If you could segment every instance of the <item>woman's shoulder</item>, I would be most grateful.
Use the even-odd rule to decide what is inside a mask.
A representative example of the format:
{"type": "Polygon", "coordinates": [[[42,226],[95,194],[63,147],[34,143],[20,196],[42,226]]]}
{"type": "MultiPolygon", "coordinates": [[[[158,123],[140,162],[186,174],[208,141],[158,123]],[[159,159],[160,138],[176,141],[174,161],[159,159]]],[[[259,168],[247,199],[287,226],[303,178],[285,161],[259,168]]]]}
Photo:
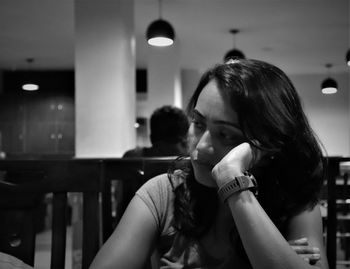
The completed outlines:
{"type": "Polygon", "coordinates": [[[174,189],[183,182],[182,171],[178,170],[177,170],[170,174],[168,174],[164,173],[154,177],[145,182],[141,188],[136,192],[139,193],[146,192],[149,193],[158,193],[166,195],[173,192],[174,189]]]}
{"type": "Polygon", "coordinates": [[[145,183],[135,194],[145,203],[152,213],[161,232],[161,233],[165,232],[170,224],[173,214],[173,201],[175,197],[174,190],[177,186],[183,182],[183,178],[179,176],[182,173],[179,171],[175,171],[171,174],[162,174],[152,178],[145,183]]]}

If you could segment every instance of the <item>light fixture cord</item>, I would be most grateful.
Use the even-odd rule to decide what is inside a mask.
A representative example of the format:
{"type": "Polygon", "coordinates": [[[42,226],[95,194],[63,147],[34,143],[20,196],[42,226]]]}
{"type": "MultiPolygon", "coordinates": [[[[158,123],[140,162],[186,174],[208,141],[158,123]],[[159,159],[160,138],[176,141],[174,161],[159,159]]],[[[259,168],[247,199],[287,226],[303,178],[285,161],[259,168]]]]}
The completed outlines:
{"type": "Polygon", "coordinates": [[[328,77],[331,77],[331,69],[333,65],[329,63],[325,65],[327,66],[326,67],[328,71],[328,77]]]}
{"type": "Polygon", "coordinates": [[[235,50],[236,46],[236,34],[240,31],[237,29],[231,29],[230,32],[233,36],[233,47],[235,50]]]}
{"type": "Polygon", "coordinates": [[[30,68],[32,65],[33,62],[34,64],[34,58],[26,58],[27,65],[27,69],[30,70],[30,68]]]}
{"type": "Polygon", "coordinates": [[[159,13],[159,18],[162,19],[162,13],[161,15],[162,11],[162,2],[163,1],[159,0],[159,11],[158,9],[159,13]]]}

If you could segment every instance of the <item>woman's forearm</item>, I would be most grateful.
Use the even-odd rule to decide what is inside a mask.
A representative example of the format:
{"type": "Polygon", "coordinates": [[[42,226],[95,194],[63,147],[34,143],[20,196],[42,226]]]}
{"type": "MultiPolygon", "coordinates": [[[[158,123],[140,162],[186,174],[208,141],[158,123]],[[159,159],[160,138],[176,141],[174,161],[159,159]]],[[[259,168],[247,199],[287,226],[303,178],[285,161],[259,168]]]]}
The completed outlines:
{"type": "Polygon", "coordinates": [[[254,269],[273,269],[316,268],[308,264],[298,256],[285,239],[260,205],[253,193],[249,191],[243,191],[238,193],[237,193],[228,198],[227,202],[229,206],[239,233],[243,243],[245,250],[254,269]]]}

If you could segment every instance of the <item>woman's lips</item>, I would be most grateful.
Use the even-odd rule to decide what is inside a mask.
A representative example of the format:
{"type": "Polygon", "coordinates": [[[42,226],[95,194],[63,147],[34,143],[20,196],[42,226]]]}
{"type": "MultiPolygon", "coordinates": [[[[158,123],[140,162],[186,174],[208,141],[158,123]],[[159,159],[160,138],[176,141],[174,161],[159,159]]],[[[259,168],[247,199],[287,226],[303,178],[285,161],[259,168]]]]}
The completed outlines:
{"type": "Polygon", "coordinates": [[[213,161],[210,157],[200,153],[201,152],[195,151],[191,154],[191,160],[197,164],[204,166],[209,166],[207,167],[213,168],[215,165],[213,161]]]}
{"type": "Polygon", "coordinates": [[[215,166],[209,163],[197,161],[195,161],[195,165],[196,164],[200,166],[204,166],[208,168],[210,170],[212,170],[214,167],[215,166]]]}

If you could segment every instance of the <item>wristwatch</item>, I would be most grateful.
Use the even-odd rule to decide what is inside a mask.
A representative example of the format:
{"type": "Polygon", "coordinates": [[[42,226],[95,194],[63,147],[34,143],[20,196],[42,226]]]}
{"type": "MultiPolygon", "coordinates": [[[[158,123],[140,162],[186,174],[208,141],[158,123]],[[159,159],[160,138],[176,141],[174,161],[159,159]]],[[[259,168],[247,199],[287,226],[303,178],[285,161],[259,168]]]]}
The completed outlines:
{"type": "Polygon", "coordinates": [[[246,190],[250,190],[256,195],[257,195],[258,185],[257,187],[257,182],[254,176],[248,172],[243,172],[245,173],[241,176],[234,177],[233,179],[219,188],[218,193],[220,199],[224,202],[232,195],[237,192],[240,192],[246,190]]]}

